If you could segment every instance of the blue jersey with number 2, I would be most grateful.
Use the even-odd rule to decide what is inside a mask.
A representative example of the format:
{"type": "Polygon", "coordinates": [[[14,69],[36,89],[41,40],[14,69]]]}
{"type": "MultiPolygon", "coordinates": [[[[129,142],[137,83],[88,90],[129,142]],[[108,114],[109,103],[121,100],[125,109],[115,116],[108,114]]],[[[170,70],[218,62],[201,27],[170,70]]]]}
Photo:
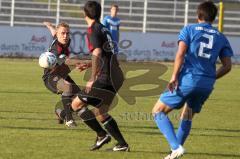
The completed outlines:
{"type": "Polygon", "coordinates": [[[179,35],[179,41],[183,41],[188,47],[187,51],[185,55],[185,59],[180,75],[179,84],[183,86],[197,87],[202,88],[212,89],[216,79],[216,62],[218,57],[229,57],[233,56],[233,52],[231,47],[226,37],[210,24],[208,23],[201,23],[197,24],[189,25],[182,29],[179,35]]]}

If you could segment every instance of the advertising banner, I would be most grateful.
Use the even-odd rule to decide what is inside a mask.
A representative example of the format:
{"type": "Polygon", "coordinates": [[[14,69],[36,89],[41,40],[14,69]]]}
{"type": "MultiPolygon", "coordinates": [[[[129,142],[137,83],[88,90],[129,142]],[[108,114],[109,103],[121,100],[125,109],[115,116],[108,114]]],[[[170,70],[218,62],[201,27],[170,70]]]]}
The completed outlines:
{"type": "MultiPolygon", "coordinates": [[[[121,32],[120,37],[120,41],[118,45],[119,49],[119,54],[124,55],[127,60],[140,61],[163,61],[174,60],[175,54],[177,50],[177,46],[178,34],[156,33],[127,32],[121,32]]],[[[52,37],[50,33],[47,28],[43,27],[18,27],[0,26],[0,56],[15,57],[38,57],[41,53],[46,51],[50,45],[52,41],[52,37]]],[[[86,40],[86,34],[85,30],[72,29],[70,34],[71,38],[71,43],[70,48],[72,55],[79,55],[79,56],[88,54],[88,50],[86,40]]],[[[228,38],[233,49],[235,55],[233,59],[234,62],[240,62],[240,38],[232,36],[228,38]]]]}

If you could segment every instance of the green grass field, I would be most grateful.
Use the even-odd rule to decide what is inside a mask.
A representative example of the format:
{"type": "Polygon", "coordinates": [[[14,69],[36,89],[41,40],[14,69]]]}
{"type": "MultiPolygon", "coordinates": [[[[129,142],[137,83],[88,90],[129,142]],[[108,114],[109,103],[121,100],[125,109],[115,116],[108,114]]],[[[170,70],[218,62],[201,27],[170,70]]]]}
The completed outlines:
{"type": "MultiPolygon", "coordinates": [[[[137,71],[128,71],[126,77],[133,80],[128,80],[129,86],[123,88],[121,95],[118,98],[118,105],[110,112],[116,119],[124,135],[131,147],[131,152],[110,152],[106,150],[115,144],[114,140],[100,150],[92,153],[88,150],[95,140],[95,134],[86,127],[81,121],[77,121],[78,125],[77,129],[68,129],[62,125],[57,124],[56,118],[53,112],[56,102],[59,101],[60,97],[50,93],[44,86],[41,80],[42,70],[38,65],[36,60],[0,59],[0,159],[51,159],[55,158],[60,159],[105,159],[109,158],[120,159],[152,159],[163,158],[170,151],[167,142],[160,133],[152,119],[151,114],[151,110],[166,82],[160,79],[169,79],[172,67],[169,63],[164,67],[158,64],[144,65],[139,63],[133,64],[129,64],[124,63],[124,69],[128,69],[128,65],[132,67],[141,68],[137,71]],[[140,78],[146,72],[148,65],[153,73],[168,71],[165,74],[157,79],[162,85],[158,92],[154,91],[157,86],[146,82],[151,81],[151,76],[140,78]],[[149,88],[153,88],[148,94],[144,94],[149,88]],[[139,85],[132,86],[135,81],[139,85]],[[141,85],[142,81],[146,83],[141,85]],[[129,88],[131,90],[123,90],[129,88]]],[[[213,93],[205,104],[200,115],[197,115],[194,120],[192,132],[185,145],[187,152],[183,159],[240,159],[240,82],[239,78],[240,72],[239,66],[234,66],[232,72],[227,76],[219,80],[216,85],[213,93]]],[[[71,74],[79,84],[84,84],[83,77],[84,73],[79,73],[75,71],[71,74]]],[[[179,112],[175,111],[169,114],[176,128],[177,127],[179,112]]]]}

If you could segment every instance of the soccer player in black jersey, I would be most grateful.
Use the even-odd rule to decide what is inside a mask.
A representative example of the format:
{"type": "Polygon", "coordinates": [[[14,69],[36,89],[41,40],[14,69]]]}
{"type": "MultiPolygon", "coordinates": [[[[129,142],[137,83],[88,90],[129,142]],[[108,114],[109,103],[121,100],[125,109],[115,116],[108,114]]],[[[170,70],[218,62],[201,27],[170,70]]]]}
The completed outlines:
{"type": "MultiPolygon", "coordinates": [[[[56,94],[61,94],[61,98],[64,109],[64,112],[60,109],[56,109],[56,114],[59,118],[59,123],[61,123],[62,124],[65,120],[65,125],[69,127],[73,127],[77,126],[73,119],[71,111],[71,104],[73,96],[80,91],[80,89],[71,78],[68,74],[72,71],[71,70],[69,66],[67,65],[69,61],[68,57],[70,53],[69,49],[70,41],[70,34],[69,36],[70,30],[69,25],[66,23],[62,23],[58,24],[56,28],[50,23],[48,22],[44,22],[44,24],[50,31],[53,37],[53,40],[51,45],[48,50],[48,51],[53,53],[56,55],[57,59],[57,63],[55,67],[51,69],[44,69],[44,74],[42,78],[46,87],[52,92],[56,94]]],[[[79,64],[78,67],[80,66],[79,64]]]]}
{"type": "Polygon", "coordinates": [[[88,48],[92,55],[92,59],[88,66],[91,67],[91,76],[86,85],[86,88],[79,93],[77,97],[75,97],[72,103],[72,107],[89,127],[97,133],[97,138],[95,143],[90,150],[96,150],[100,148],[111,140],[110,134],[118,143],[113,147],[113,151],[129,151],[129,147],[122,135],[114,118],[107,113],[114,97],[119,89],[123,83],[123,74],[119,66],[116,56],[114,53],[114,44],[113,46],[111,35],[107,28],[100,23],[101,10],[101,6],[98,2],[94,1],[88,1],[84,7],[85,19],[88,25],[87,34],[88,48]],[[88,110],[87,105],[91,105],[95,107],[94,111],[96,115],[92,114],[92,111],[88,110]],[[99,120],[102,123],[107,131],[107,133],[98,122],[99,120]],[[96,120],[95,115],[96,117],[97,115],[98,121],[96,120]]]}

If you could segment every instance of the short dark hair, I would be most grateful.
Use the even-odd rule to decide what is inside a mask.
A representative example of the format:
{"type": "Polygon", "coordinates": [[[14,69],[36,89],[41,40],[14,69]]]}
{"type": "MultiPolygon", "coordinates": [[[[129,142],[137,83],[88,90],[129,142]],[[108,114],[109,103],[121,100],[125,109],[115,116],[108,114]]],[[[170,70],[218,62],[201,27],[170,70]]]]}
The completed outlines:
{"type": "Polygon", "coordinates": [[[203,20],[207,22],[211,22],[212,23],[215,19],[217,15],[217,12],[218,10],[215,4],[211,1],[207,1],[203,2],[198,6],[197,11],[198,18],[201,20],[203,20]]]}
{"type": "Polygon", "coordinates": [[[94,1],[89,1],[85,4],[84,9],[85,15],[91,19],[96,19],[94,20],[100,21],[101,13],[101,6],[98,2],[94,1]]]}
{"type": "Polygon", "coordinates": [[[111,8],[115,7],[118,11],[119,10],[119,6],[116,4],[112,4],[111,7],[111,8]]]}

